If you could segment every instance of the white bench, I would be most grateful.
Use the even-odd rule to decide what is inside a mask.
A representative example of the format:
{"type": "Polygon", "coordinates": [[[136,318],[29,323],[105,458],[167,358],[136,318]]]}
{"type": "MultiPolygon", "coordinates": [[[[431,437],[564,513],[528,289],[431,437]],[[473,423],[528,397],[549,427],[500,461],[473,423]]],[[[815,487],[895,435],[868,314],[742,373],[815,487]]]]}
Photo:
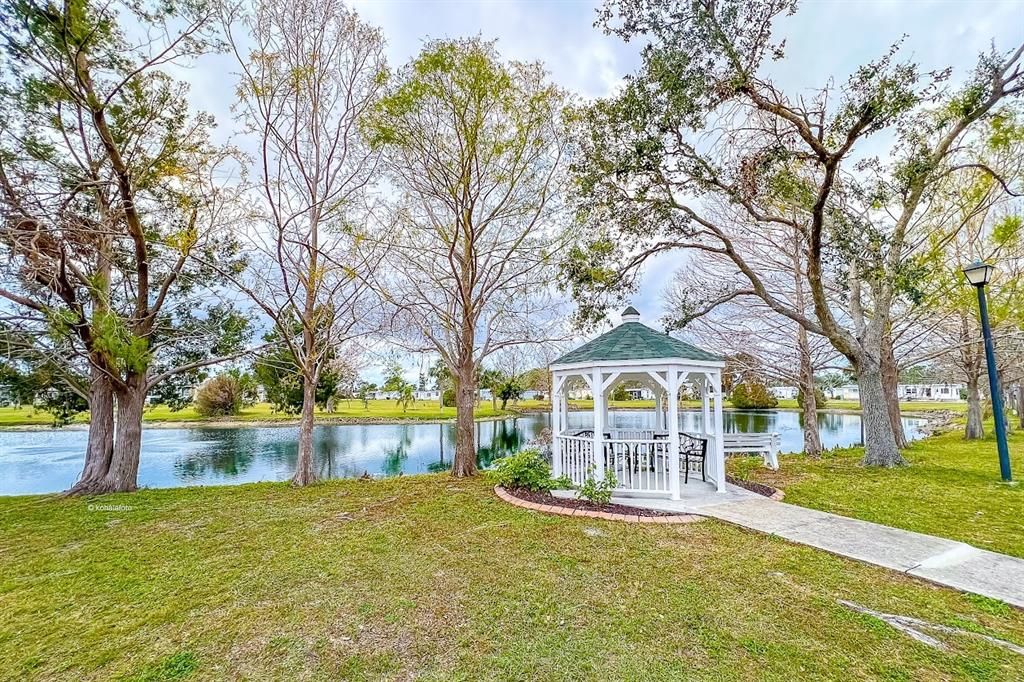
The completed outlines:
{"type": "Polygon", "coordinates": [[[781,445],[781,439],[778,433],[725,433],[724,438],[724,451],[727,456],[733,454],[758,454],[762,455],[765,465],[774,470],[778,470],[778,455],[781,445]]]}

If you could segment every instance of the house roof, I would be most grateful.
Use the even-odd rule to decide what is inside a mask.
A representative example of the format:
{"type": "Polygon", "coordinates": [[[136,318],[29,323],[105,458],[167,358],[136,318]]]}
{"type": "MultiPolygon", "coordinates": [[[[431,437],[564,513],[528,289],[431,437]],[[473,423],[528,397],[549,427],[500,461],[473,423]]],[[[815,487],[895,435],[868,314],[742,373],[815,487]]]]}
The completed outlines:
{"type": "Polygon", "coordinates": [[[552,365],[564,365],[593,362],[665,359],[677,359],[720,362],[722,358],[651,328],[639,322],[629,321],[621,324],[606,333],[557,359],[552,365]]]}

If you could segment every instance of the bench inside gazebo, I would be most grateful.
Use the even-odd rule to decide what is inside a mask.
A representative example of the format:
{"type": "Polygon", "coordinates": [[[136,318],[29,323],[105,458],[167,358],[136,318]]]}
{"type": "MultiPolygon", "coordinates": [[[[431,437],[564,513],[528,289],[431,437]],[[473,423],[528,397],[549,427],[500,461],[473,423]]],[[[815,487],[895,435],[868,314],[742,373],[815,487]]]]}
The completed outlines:
{"type": "Polygon", "coordinates": [[[552,462],[554,476],[566,476],[578,487],[590,476],[602,481],[608,473],[616,479],[615,496],[647,496],[681,500],[685,489],[703,495],[710,491],[725,492],[725,446],[721,382],[724,359],[640,323],[640,314],[631,306],[623,312],[621,323],[606,333],[557,359],[552,365],[552,462]],[[647,387],[656,397],[656,410],[641,428],[613,428],[609,419],[609,396],[623,381],[647,387]],[[568,393],[573,384],[584,386],[593,397],[593,426],[569,428],[568,393]],[[702,402],[701,419],[698,430],[685,432],[680,428],[679,389],[688,385],[694,387],[702,402]]]}

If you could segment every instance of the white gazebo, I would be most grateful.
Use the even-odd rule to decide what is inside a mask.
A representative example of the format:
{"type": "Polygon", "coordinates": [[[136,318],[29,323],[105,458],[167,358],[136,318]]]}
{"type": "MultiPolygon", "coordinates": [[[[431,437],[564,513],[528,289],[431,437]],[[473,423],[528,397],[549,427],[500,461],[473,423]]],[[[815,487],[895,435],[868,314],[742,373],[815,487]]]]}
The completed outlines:
{"type": "Polygon", "coordinates": [[[556,360],[551,367],[553,376],[552,399],[553,472],[556,477],[564,475],[580,486],[590,474],[599,481],[611,472],[617,481],[616,495],[664,497],[676,500],[682,499],[683,479],[689,477],[689,485],[709,486],[702,480],[705,476],[718,492],[725,492],[724,431],[722,407],[721,374],[725,364],[723,359],[640,323],[640,314],[631,306],[623,312],[621,325],[556,360]],[[628,381],[641,383],[656,395],[656,408],[650,423],[638,429],[610,429],[608,399],[617,384],[628,381]],[[594,399],[592,427],[570,428],[567,395],[571,383],[584,382],[594,399]],[[679,390],[685,383],[694,386],[702,401],[702,418],[698,432],[685,433],[681,430],[678,404],[679,390]],[[690,472],[682,471],[688,459],[690,472]]]}

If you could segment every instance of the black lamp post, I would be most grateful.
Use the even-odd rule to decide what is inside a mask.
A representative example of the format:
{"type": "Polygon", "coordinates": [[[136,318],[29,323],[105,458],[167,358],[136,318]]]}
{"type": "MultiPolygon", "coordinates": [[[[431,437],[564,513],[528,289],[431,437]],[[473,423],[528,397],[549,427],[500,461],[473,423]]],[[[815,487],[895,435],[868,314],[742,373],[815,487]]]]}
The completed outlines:
{"type": "Polygon", "coordinates": [[[995,268],[979,260],[963,269],[966,279],[976,288],[978,294],[981,323],[985,347],[992,405],[994,414],[995,427],[1000,465],[1001,478],[1005,483],[1012,480],[1002,397],[996,366],[994,346],[988,314],[985,286],[990,280],[995,268]]]}

